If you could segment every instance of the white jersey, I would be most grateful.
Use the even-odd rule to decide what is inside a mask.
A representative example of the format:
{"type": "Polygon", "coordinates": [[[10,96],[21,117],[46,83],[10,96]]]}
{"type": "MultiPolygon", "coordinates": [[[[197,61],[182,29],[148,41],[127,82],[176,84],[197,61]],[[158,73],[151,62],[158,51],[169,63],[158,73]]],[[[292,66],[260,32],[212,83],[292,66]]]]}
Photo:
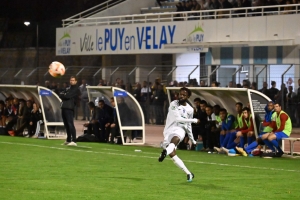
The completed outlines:
{"type": "MultiPolygon", "coordinates": [[[[176,135],[176,132],[187,133],[192,141],[194,141],[193,135],[192,132],[191,123],[197,123],[198,119],[193,119],[193,117],[194,109],[188,104],[185,105],[187,106],[180,105],[177,100],[171,102],[169,108],[165,127],[163,132],[165,137],[169,135],[176,135]]],[[[180,139],[184,139],[181,136],[180,139]]]]}

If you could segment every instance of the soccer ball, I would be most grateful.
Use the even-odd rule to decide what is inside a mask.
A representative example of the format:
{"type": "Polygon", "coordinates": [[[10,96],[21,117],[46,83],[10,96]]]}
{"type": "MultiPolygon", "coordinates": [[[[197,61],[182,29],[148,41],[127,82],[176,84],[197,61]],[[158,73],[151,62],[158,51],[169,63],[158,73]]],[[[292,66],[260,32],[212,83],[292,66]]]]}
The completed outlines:
{"type": "Polygon", "coordinates": [[[49,67],[49,74],[53,77],[55,78],[63,76],[65,73],[65,68],[63,64],[59,62],[55,61],[51,63],[49,67]]]}

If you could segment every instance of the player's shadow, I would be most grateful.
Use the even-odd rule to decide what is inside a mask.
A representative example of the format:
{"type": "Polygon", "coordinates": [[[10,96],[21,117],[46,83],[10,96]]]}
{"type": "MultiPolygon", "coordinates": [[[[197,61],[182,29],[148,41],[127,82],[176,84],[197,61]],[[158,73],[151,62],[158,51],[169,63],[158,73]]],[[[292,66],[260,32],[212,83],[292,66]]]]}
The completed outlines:
{"type": "Polygon", "coordinates": [[[184,182],[184,183],[171,184],[174,185],[179,185],[191,187],[195,187],[203,189],[212,190],[224,190],[224,189],[228,190],[228,188],[223,186],[219,186],[212,184],[203,184],[195,182],[191,182],[191,183],[184,182]]]}
{"type": "Polygon", "coordinates": [[[137,181],[141,181],[146,180],[146,179],[131,177],[106,177],[109,179],[116,179],[120,180],[121,179],[128,180],[137,181]]]}

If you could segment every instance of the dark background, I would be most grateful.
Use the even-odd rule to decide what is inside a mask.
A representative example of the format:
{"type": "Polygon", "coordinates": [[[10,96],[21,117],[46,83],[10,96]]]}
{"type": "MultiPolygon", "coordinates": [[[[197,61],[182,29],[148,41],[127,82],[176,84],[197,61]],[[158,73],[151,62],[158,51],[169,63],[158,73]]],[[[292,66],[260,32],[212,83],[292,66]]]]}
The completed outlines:
{"type": "Polygon", "coordinates": [[[38,22],[39,28],[39,47],[55,47],[55,29],[58,27],[62,27],[62,20],[92,7],[106,1],[107,0],[0,0],[0,18],[3,23],[0,23],[0,31],[3,32],[3,37],[0,44],[0,47],[5,48],[15,48],[32,47],[36,46],[36,25],[38,22]],[[18,43],[10,40],[15,40],[14,36],[18,38],[18,35],[23,36],[27,42],[23,43],[22,42],[18,43]],[[24,25],[25,20],[31,23],[28,27],[24,25]]]}

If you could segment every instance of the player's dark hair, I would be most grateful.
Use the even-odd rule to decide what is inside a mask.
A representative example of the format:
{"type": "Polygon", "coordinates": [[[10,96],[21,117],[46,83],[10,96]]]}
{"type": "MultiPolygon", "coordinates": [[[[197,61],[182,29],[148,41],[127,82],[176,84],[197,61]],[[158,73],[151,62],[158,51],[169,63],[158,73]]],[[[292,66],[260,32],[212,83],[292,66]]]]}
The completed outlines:
{"type": "Polygon", "coordinates": [[[217,104],[217,105],[212,106],[217,109],[221,109],[220,105],[217,104]]]}
{"type": "Polygon", "coordinates": [[[273,86],[277,83],[275,81],[271,81],[271,85],[273,86]]]}
{"type": "Polygon", "coordinates": [[[282,106],[282,104],[280,102],[276,102],[274,105],[278,104],[281,108],[282,106]]]}
{"type": "Polygon", "coordinates": [[[210,108],[212,111],[213,107],[211,105],[207,105],[206,108],[210,108]]]}
{"type": "Polygon", "coordinates": [[[245,106],[242,110],[243,113],[245,111],[250,112],[250,108],[246,107],[245,106]]]}
{"type": "Polygon", "coordinates": [[[180,88],[180,91],[186,91],[188,95],[188,97],[190,97],[192,93],[191,90],[185,87],[180,88]]]}
{"type": "Polygon", "coordinates": [[[243,107],[243,104],[240,102],[238,102],[234,105],[239,105],[239,106],[243,107]]]}
{"type": "Polygon", "coordinates": [[[74,76],[71,76],[70,79],[74,78],[75,80],[76,82],[77,80],[78,79],[74,76]]]}
{"type": "Polygon", "coordinates": [[[220,111],[220,113],[223,112],[227,113],[227,110],[225,108],[221,108],[220,111]]]}
{"type": "Polygon", "coordinates": [[[201,100],[201,99],[197,97],[197,98],[194,99],[194,102],[199,102],[200,104],[201,100]]]}
{"type": "Polygon", "coordinates": [[[95,106],[94,102],[92,102],[91,100],[88,104],[88,106],[92,107],[93,109],[95,106]]]}
{"type": "Polygon", "coordinates": [[[201,100],[200,104],[208,105],[207,104],[207,102],[205,100],[201,100]]]}
{"type": "Polygon", "coordinates": [[[99,100],[98,103],[98,105],[101,101],[104,105],[105,104],[104,100],[99,100]]]}

